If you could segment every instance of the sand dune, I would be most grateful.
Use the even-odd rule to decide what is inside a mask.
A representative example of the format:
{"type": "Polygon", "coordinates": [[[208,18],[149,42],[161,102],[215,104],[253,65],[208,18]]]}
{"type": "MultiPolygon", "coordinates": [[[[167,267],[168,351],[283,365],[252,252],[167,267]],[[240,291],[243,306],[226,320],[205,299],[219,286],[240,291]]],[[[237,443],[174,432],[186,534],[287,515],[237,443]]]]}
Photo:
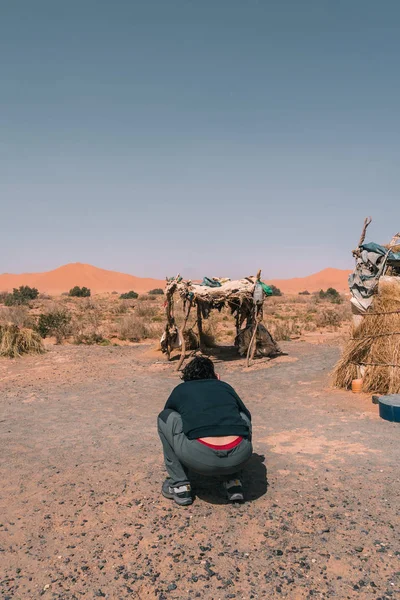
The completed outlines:
{"type": "Polygon", "coordinates": [[[348,292],[348,277],[351,271],[332,268],[327,268],[319,272],[309,276],[300,278],[273,280],[269,282],[277,286],[282,292],[298,294],[298,293],[306,290],[310,292],[318,291],[322,289],[325,290],[329,287],[332,287],[336,289],[340,292],[348,292]]]}
{"type": "MultiPolygon", "coordinates": [[[[0,291],[9,291],[21,285],[27,285],[38,288],[40,292],[51,294],[59,294],[67,291],[76,285],[89,287],[93,293],[100,293],[116,291],[120,293],[132,290],[143,293],[158,287],[164,287],[165,281],[157,279],[137,277],[130,275],[98,268],[87,264],[77,263],[71,263],[48,272],[40,273],[14,274],[0,274],[0,291]]],[[[333,287],[342,292],[348,291],[347,278],[350,271],[328,268],[320,272],[307,277],[277,280],[272,280],[268,282],[277,286],[285,293],[297,293],[306,290],[310,292],[333,287]]]]}
{"type": "Polygon", "coordinates": [[[21,274],[17,275],[5,274],[0,275],[0,290],[8,291],[21,285],[28,285],[48,294],[60,294],[68,291],[75,286],[85,286],[91,289],[92,293],[100,293],[117,291],[121,293],[131,290],[141,293],[145,293],[154,288],[164,287],[166,281],[149,278],[141,278],[130,275],[98,268],[87,264],[77,263],[71,263],[48,272],[21,274]]]}

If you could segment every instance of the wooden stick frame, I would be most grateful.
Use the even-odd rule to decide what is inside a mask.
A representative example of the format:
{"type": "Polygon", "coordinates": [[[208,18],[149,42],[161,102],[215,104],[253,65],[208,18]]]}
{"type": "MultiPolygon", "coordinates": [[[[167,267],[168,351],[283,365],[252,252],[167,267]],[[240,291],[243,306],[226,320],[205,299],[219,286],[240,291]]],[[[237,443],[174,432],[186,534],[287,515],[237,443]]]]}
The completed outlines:
{"type": "MultiPolygon", "coordinates": [[[[188,322],[193,306],[197,308],[196,322],[199,336],[199,348],[200,352],[204,351],[203,324],[202,304],[192,295],[184,299],[184,319],[182,327],[178,328],[175,320],[174,309],[174,296],[178,288],[178,284],[182,281],[179,274],[172,280],[168,280],[165,305],[166,317],[166,325],[164,334],[163,351],[167,353],[168,360],[171,360],[171,351],[176,345],[177,336],[180,341],[180,355],[176,370],[180,370],[186,358],[186,335],[188,322]]],[[[257,333],[258,327],[263,318],[263,303],[256,304],[253,299],[254,305],[249,314],[249,297],[245,302],[242,298],[235,311],[235,301],[227,299],[227,304],[235,314],[236,337],[242,329],[243,322],[247,320],[247,326],[253,326],[251,340],[247,351],[246,364],[249,366],[255,355],[257,344],[257,333]]],[[[261,278],[261,269],[257,274],[256,278],[250,278],[247,280],[256,284],[261,278]]]]}

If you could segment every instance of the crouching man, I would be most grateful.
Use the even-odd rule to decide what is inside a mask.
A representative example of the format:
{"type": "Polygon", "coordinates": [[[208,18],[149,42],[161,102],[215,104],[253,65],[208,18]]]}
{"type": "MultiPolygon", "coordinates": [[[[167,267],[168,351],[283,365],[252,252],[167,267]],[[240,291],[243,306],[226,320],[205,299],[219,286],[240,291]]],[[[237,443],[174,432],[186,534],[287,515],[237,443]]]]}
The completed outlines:
{"type": "Polygon", "coordinates": [[[228,499],[233,502],[244,501],[242,486],[240,479],[240,471],[252,455],[251,430],[251,414],[231,386],[221,381],[215,373],[213,362],[209,358],[199,356],[194,358],[185,368],[182,376],[183,382],[173,390],[163,410],[158,417],[158,431],[163,447],[165,466],[169,477],[163,483],[162,494],[182,506],[193,503],[190,483],[188,475],[188,469],[207,476],[222,476],[228,499]]]}

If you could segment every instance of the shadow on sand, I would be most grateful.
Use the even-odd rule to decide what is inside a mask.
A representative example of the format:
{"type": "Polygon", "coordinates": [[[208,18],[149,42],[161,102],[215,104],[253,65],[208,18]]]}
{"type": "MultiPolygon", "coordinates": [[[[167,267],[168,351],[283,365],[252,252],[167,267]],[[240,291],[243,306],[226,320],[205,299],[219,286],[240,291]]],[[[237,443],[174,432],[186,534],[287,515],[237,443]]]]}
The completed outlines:
{"type": "MultiPolygon", "coordinates": [[[[242,480],[244,491],[245,501],[253,501],[261,497],[267,493],[268,484],[267,475],[267,469],[264,463],[265,457],[254,452],[252,456],[242,472],[242,480]]],[[[221,478],[215,478],[205,477],[197,473],[190,471],[190,479],[194,495],[206,502],[213,504],[228,504],[225,491],[223,487],[221,478]]]]}
{"type": "MultiPolygon", "coordinates": [[[[237,347],[231,345],[229,346],[216,346],[212,347],[208,347],[202,350],[201,354],[210,357],[215,364],[226,362],[237,362],[242,361],[245,365],[246,356],[240,356],[237,347]]],[[[278,357],[288,355],[284,351],[267,357],[261,356],[256,356],[254,359],[255,362],[260,361],[268,362],[278,357]]],[[[194,350],[185,352],[185,361],[183,366],[185,366],[190,359],[201,352],[198,350],[194,350]]],[[[180,354],[177,354],[171,357],[171,362],[178,362],[180,358],[180,354]]]]}

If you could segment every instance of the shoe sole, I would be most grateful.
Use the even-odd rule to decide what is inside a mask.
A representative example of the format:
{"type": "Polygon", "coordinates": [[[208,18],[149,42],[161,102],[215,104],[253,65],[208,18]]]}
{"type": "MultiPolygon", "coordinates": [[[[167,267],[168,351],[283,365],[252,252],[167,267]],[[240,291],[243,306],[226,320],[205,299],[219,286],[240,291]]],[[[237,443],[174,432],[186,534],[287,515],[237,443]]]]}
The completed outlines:
{"type": "Polygon", "coordinates": [[[173,500],[176,503],[180,506],[185,506],[190,505],[194,502],[192,498],[188,498],[182,499],[176,497],[175,495],[167,493],[162,490],[162,494],[165,498],[173,500]]]}
{"type": "Polygon", "coordinates": [[[243,494],[236,493],[238,494],[234,494],[228,497],[228,500],[231,502],[244,502],[244,498],[243,494]]]}

